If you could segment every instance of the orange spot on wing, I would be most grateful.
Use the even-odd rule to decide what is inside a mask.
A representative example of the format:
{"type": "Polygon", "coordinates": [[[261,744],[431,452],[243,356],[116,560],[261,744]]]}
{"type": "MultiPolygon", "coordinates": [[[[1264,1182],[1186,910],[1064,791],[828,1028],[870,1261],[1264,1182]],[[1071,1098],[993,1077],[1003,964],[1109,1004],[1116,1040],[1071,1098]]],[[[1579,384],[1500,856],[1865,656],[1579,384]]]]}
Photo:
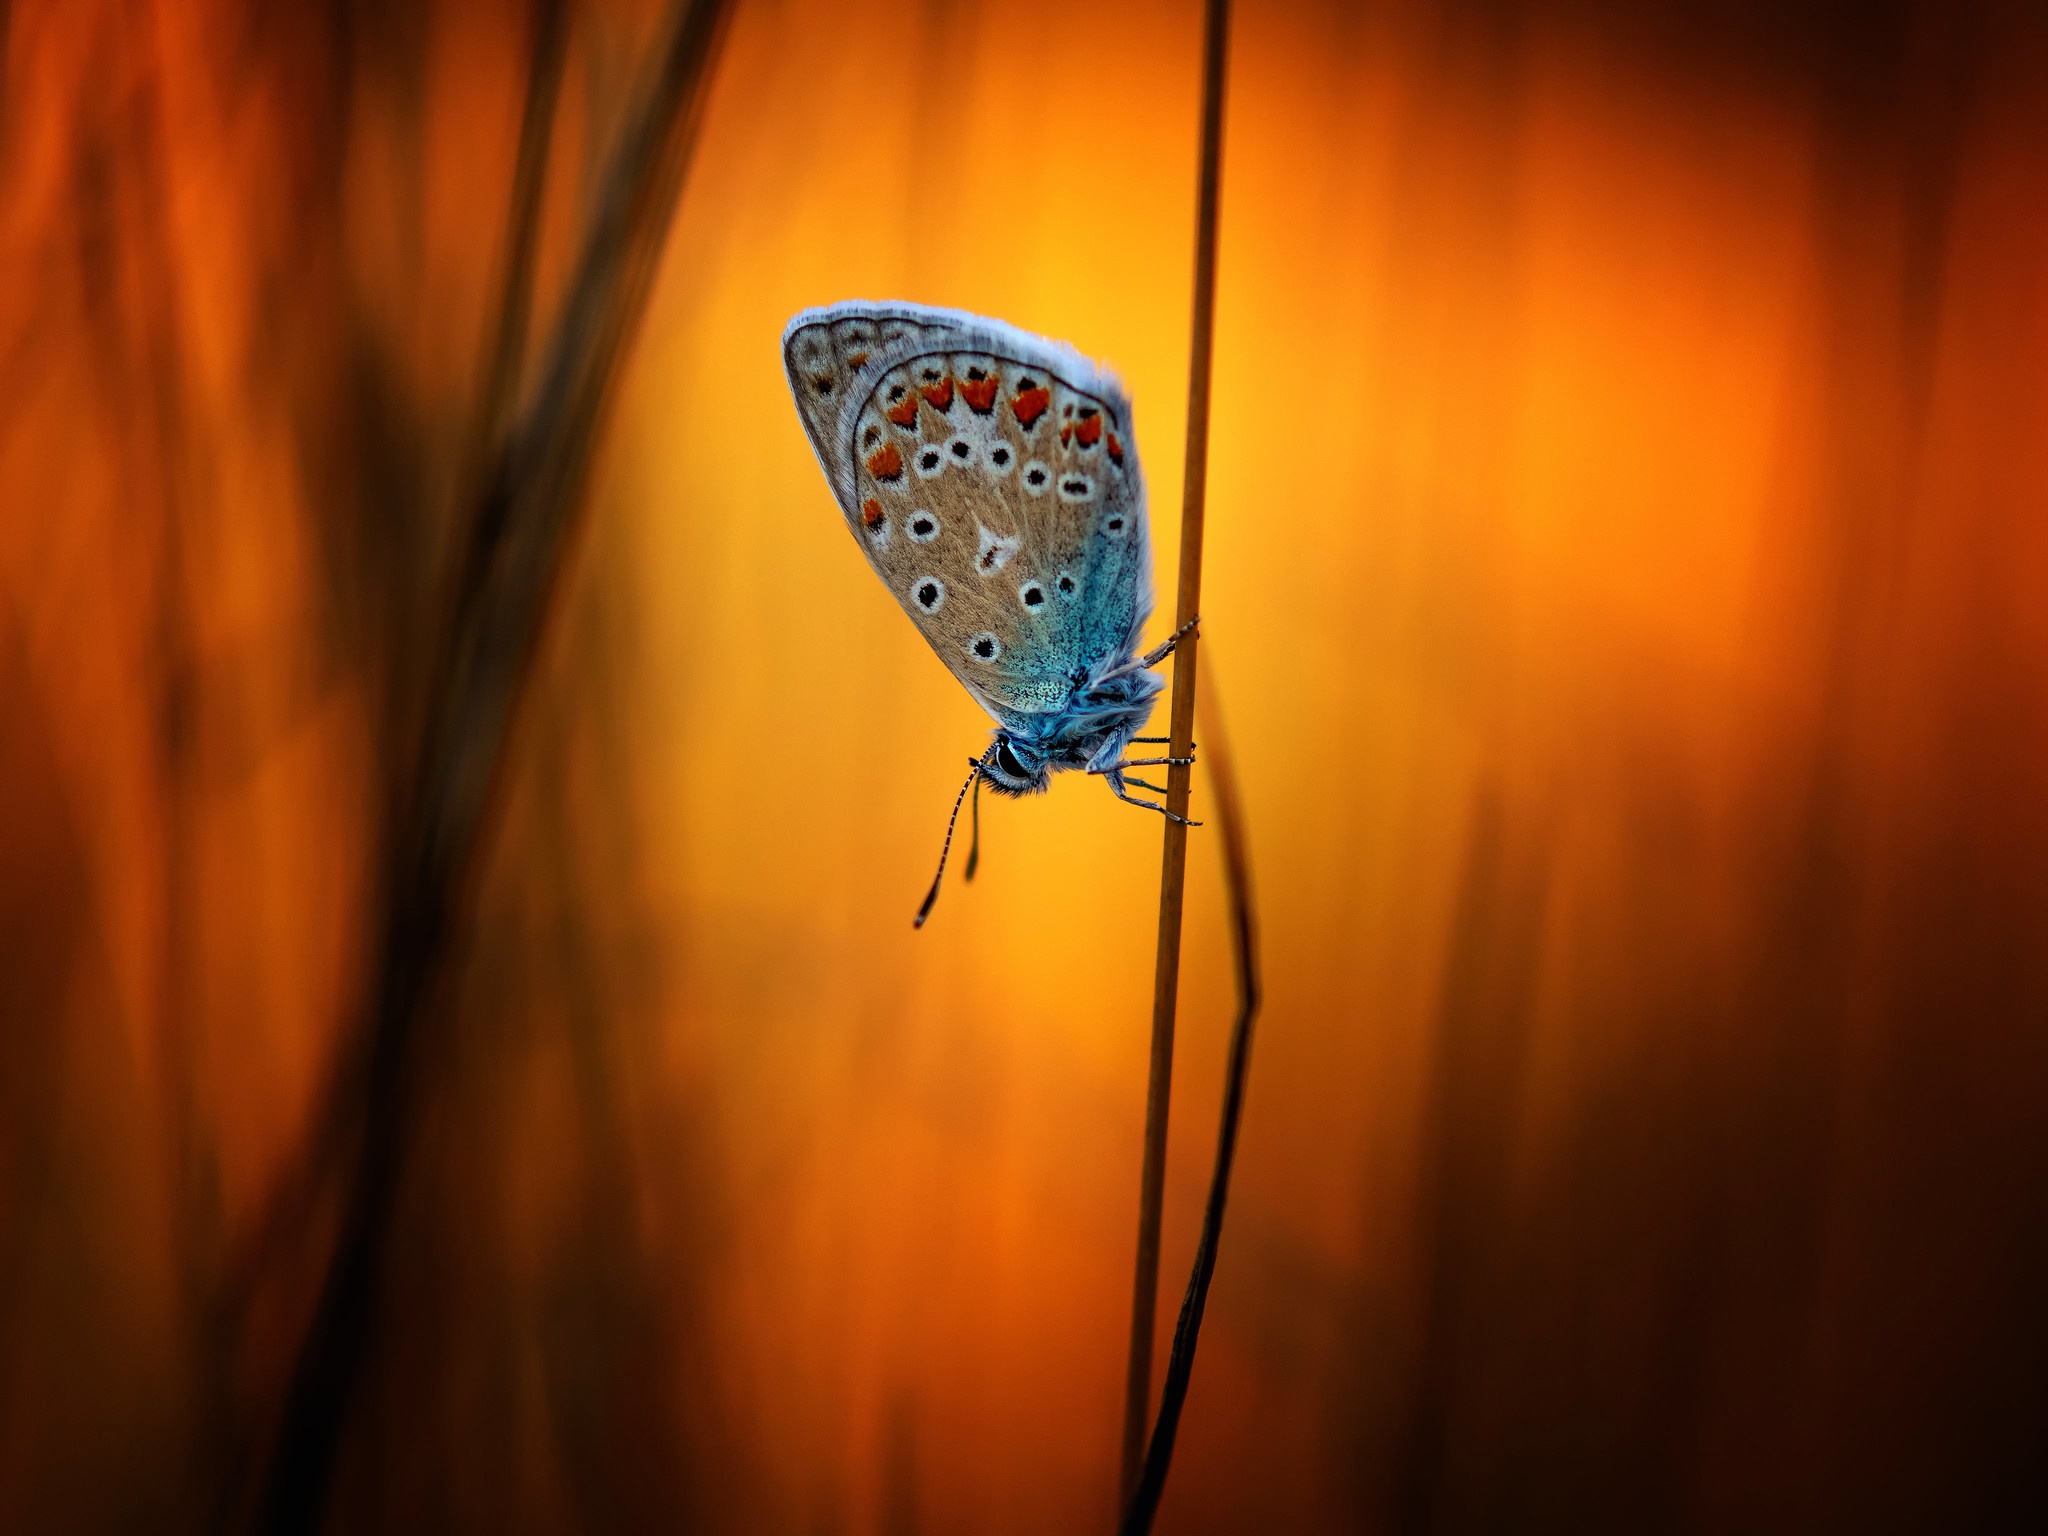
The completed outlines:
{"type": "Polygon", "coordinates": [[[903,469],[902,456],[895,444],[889,443],[869,456],[866,462],[868,470],[879,480],[892,481],[900,477],[903,469]]]}
{"type": "Polygon", "coordinates": [[[934,409],[943,413],[949,410],[953,399],[954,381],[949,377],[935,385],[922,386],[920,390],[924,398],[934,409]]]}
{"type": "Polygon", "coordinates": [[[877,499],[869,498],[862,507],[862,519],[865,526],[870,529],[880,526],[884,520],[884,514],[881,505],[877,499]]]}
{"type": "Polygon", "coordinates": [[[1028,430],[1049,408],[1050,394],[1048,388],[1039,387],[1022,391],[1012,400],[1013,410],[1020,425],[1028,430]]]}
{"type": "Polygon", "coordinates": [[[1073,434],[1073,430],[1071,425],[1063,425],[1060,432],[1060,440],[1063,447],[1069,444],[1073,434]]]}
{"type": "Polygon", "coordinates": [[[1103,432],[1103,424],[1100,416],[1091,413],[1084,416],[1074,428],[1074,434],[1082,447],[1091,447],[1100,440],[1103,432]]]}
{"type": "Polygon", "coordinates": [[[849,355],[846,361],[848,367],[857,369],[867,362],[870,353],[863,351],[849,355]]]}
{"type": "Polygon", "coordinates": [[[960,390],[972,410],[980,414],[986,414],[992,409],[999,386],[999,381],[993,374],[979,381],[969,380],[961,383],[960,390]]]}
{"type": "Polygon", "coordinates": [[[918,411],[918,397],[914,392],[906,395],[902,402],[888,409],[885,414],[890,422],[899,427],[908,428],[915,425],[918,411]]]}
{"type": "Polygon", "coordinates": [[[1124,462],[1124,451],[1116,435],[1112,433],[1108,438],[1108,452],[1112,460],[1119,465],[1124,462]]]}

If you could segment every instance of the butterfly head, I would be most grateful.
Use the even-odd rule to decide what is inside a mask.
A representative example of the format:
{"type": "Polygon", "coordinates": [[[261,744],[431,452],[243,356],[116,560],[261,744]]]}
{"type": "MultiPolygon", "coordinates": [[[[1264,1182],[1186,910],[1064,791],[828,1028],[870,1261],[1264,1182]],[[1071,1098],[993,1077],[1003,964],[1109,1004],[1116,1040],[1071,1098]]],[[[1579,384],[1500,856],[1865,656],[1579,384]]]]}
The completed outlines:
{"type": "Polygon", "coordinates": [[[1077,681],[1064,706],[1036,716],[1014,717],[996,730],[980,764],[980,778],[992,789],[1016,797],[1045,791],[1055,770],[1091,768],[1103,761],[1114,761],[1148,718],[1162,683],[1155,672],[1129,663],[1114,676],[1094,681],[1077,681]]]}
{"type": "Polygon", "coordinates": [[[993,745],[982,761],[982,777],[994,791],[1014,796],[1020,796],[1042,792],[1048,787],[1052,766],[1049,756],[1041,746],[1006,729],[998,729],[994,734],[993,745]]]}

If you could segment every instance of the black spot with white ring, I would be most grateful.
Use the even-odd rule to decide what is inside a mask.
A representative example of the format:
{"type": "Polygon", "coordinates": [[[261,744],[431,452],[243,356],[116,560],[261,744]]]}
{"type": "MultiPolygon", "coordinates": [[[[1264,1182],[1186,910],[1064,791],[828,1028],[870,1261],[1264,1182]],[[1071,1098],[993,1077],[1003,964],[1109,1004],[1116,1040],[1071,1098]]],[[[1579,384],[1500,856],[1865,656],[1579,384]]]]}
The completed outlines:
{"type": "Polygon", "coordinates": [[[937,613],[945,601],[945,587],[937,577],[923,576],[915,579],[910,588],[911,599],[917,608],[928,615],[937,613]]]}
{"type": "Polygon", "coordinates": [[[1040,611],[1048,599],[1044,586],[1036,580],[1030,580],[1019,586],[1019,600],[1028,611],[1040,611]]]}
{"type": "Polygon", "coordinates": [[[1059,477],[1059,494],[1061,499],[1072,504],[1081,504],[1093,499],[1096,487],[1092,477],[1070,471],[1059,477]]]}
{"type": "Polygon", "coordinates": [[[920,478],[931,479],[944,472],[945,466],[945,456],[939,445],[929,444],[916,450],[913,456],[913,463],[920,478]]]}
{"type": "Polygon", "coordinates": [[[1127,521],[1125,515],[1117,511],[1105,518],[1102,524],[1102,529],[1107,536],[1114,539],[1124,538],[1127,528],[1127,521]]]}
{"type": "Polygon", "coordinates": [[[1078,590],[1078,585],[1074,577],[1063,569],[1055,579],[1055,588],[1062,598],[1072,598],[1078,590]]]}
{"type": "Polygon", "coordinates": [[[998,477],[1006,477],[1015,466],[1015,453],[1008,443],[999,441],[989,446],[984,452],[983,461],[989,472],[998,477]]]}
{"type": "Polygon", "coordinates": [[[1002,655],[1002,648],[997,638],[991,632],[983,632],[974,636],[968,643],[967,649],[972,656],[985,663],[992,663],[1002,655]]]}
{"type": "Polygon", "coordinates": [[[907,535],[913,542],[924,544],[932,542],[941,533],[941,525],[935,514],[923,509],[917,509],[910,517],[906,526],[907,535]]]}
{"type": "Polygon", "coordinates": [[[1042,496],[1052,483],[1053,477],[1051,470],[1043,463],[1034,459],[1023,466],[1022,477],[1024,488],[1029,495],[1042,496]]]}
{"type": "Polygon", "coordinates": [[[946,443],[945,452],[952,463],[957,467],[965,467],[972,464],[975,454],[975,445],[966,435],[957,435],[946,443]]]}

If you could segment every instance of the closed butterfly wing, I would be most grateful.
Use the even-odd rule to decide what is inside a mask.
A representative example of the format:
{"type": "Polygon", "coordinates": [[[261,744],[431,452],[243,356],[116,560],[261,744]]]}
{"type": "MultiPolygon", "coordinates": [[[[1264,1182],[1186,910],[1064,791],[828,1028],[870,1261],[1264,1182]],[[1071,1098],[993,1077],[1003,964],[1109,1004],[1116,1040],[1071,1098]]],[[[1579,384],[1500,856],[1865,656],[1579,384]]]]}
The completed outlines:
{"type": "Polygon", "coordinates": [[[1115,379],[1068,347],[969,314],[907,305],[842,304],[797,315],[784,334],[785,365],[802,420],[855,538],[871,564],[944,662],[999,723],[1014,726],[1060,709],[1076,685],[1128,659],[1150,608],[1148,527],[1128,399],[1115,379]]]}

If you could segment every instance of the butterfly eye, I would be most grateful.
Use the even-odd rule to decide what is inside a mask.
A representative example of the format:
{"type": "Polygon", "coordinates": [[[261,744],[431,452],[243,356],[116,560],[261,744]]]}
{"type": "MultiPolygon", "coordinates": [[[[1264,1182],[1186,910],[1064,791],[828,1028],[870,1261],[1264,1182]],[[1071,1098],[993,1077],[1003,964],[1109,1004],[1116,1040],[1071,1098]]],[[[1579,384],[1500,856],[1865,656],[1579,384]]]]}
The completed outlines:
{"type": "Polygon", "coordinates": [[[1016,753],[1008,739],[1000,739],[996,751],[996,766],[1012,781],[1027,782],[1034,778],[1034,774],[1016,753]]]}
{"type": "Polygon", "coordinates": [[[1051,471],[1041,462],[1034,460],[1026,464],[1023,469],[1023,481],[1026,492],[1034,496],[1042,495],[1051,483],[1052,479],[1051,471]]]}
{"type": "Polygon", "coordinates": [[[925,614],[935,614],[945,602],[945,587],[937,577],[918,577],[913,583],[911,589],[912,602],[925,614]]]}
{"type": "Polygon", "coordinates": [[[1061,477],[1059,488],[1059,494],[1062,500],[1076,504],[1085,502],[1093,498],[1096,486],[1090,477],[1077,474],[1069,474],[1061,477]]]}
{"type": "Polygon", "coordinates": [[[917,451],[914,461],[919,477],[926,479],[932,478],[943,472],[945,465],[944,457],[937,446],[928,446],[917,451]]]}
{"type": "Polygon", "coordinates": [[[908,535],[913,542],[928,543],[932,541],[938,536],[941,526],[936,516],[928,511],[921,509],[914,512],[907,525],[908,535]]]}
{"type": "Polygon", "coordinates": [[[1046,594],[1042,585],[1036,581],[1028,581],[1019,588],[1020,602],[1029,610],[1036,610],[1042,607],[1046,601],[1046,594]]]}
{"type": "Polygon", "coordinates": [[[1073,596],[1078,588],[1075,580],[1069,573],[1062,571],[1055,580],[1055,587],[1061,596],[1069,598],[1073,596]]]}
{"type": "Polygon", "coordinates": [[[982,662],[992,662],[1001,656],[1001,645],[992,633],[982,632],[971,639],[968,645],[969,652],[982,662]]]}

